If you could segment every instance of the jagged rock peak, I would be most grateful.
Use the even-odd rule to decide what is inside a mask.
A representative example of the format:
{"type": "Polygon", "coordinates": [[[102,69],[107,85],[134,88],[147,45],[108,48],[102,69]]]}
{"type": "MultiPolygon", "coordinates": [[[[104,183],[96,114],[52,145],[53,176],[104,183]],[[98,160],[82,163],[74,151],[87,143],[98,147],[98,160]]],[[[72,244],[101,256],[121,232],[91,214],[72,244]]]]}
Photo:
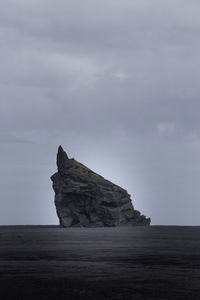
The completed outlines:
{"type": "Polygon", "coordinates": [[[58,172],[54,174],[51,178],[53,182],[53,188],[55,192],[55,202],[57,213],[61,226],[66,227],[76,226],[83,227],[116,226],[121,226],[150,225],[150,218],[147,218],[138,211],[134,209],[129,195],[126,190],[105,179],[74,159],[69,159],[66,153],[61,146],[59,146],[57,156],[57,162],[58,172]]]}
{"type": "Polygon", "coordinates": [[[63,149],[61,145],[58,147],[57,158],[57,165],[58,171],[60,174],[64,174],[64,172],[69,166],[69,159],[66,153],[63,149]]]}

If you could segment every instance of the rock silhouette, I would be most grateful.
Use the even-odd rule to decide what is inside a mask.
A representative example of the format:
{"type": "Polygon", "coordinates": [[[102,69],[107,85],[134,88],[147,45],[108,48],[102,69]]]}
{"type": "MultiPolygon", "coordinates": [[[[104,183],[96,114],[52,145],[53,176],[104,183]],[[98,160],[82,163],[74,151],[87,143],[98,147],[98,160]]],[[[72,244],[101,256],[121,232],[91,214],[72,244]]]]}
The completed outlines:
{"type": "Polygon", "coordinates": [[[57,162],[58,172],[54,174],[51,178],[53,182],[53,188],[55,192],[55,203],[60,225],[64,227],[94,227],[113,226],[150,225],[150,218],[147,218],[138,211],[134,209],[129,195],[126,190],[105,179],[74,159],[69,159],[66,153],[61,146],[59,146],[57,156],[57,162]]]}

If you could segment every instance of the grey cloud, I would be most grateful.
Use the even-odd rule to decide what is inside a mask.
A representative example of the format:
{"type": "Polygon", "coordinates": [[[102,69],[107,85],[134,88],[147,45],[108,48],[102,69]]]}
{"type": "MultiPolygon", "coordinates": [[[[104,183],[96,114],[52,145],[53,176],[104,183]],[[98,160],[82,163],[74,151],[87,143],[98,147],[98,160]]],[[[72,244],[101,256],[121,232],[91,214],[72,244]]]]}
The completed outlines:
{"type": "Polygon", "coordinates": [[[30,143],[30,141],[23,138],[18,137],[10,134],[4,134],[0,133],[0,143],[15,143],[13,144],[18,143],[30,143]]]}
{"type": "MultiPolygon", "coordinates": [[[[88,0],[84,1],[58,1],[55,6],[54,1],[6,1],[0,2],[0,34],[1,38],[0,57],[0,127],[2,131],[0,138],[2,157],[0,161],[7,171],[1,182],[2,199],[6,197],[7,204],[1,203],[0,223],[21,222],[23,218],[19,213],[10,220],[6,220],[3,212],[13,204],[18,206],[13,194],[20,199],[19,207],[27,200],[35,213],[30,219],[32,223],[43,223],[39,204],[43,203],[44,215],[47,210],[46,223],[56,222],[53,205],[53,196],[49,177],[55,170],[55,158],[58,144],[62,144],[69,154],[103,175],[128,189],[133,196],[133,200],[136,207],[152,217],[153,223],[198,224],[196,200],[200,195],[198,187],[199,171],[198,156],[200,145],[199,100],[200,86],[198,80],[200,74],[199,45],[198,33],[200,28],[199,13],[199,2],[181,0],[162,2],[155,0],[150,2],[144,0],[94,1],[88,0]],[[6,195],[8,182],[12,187],[13,192],[6,195]],[[190,208],[188,208],[188,199],[191,191],[190,208]],[[25,190],[21,190],[28,175],[25,190]],[[41,175],[37,177],[37,170],[41,175]]],[[[24,211],[24,222],[27,222],[27,211],[27,205],[24,211]]]]}

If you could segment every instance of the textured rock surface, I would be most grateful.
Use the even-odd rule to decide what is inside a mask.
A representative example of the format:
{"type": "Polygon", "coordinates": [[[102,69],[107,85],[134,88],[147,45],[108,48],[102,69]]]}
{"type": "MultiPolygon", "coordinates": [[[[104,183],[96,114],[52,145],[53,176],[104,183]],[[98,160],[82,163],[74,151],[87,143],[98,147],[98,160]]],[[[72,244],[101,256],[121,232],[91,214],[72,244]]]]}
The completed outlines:
{"type": "Polygon", "coordinates": [[[67,155],[60,145],[58,149],[57,160],[58,172],[54,174],[51,178],[53,182],[53,188],[55,192],[55,203],[59,220],[61,226],[65,227],[78,226],[89,227],[112,226],[144,225],[150,225],[150,219],[140,214],[140,212],[134,209],[129,195],[126,190],[114,184],[95,173],[82,164],[73,159],[69,159],[67,155]]]}

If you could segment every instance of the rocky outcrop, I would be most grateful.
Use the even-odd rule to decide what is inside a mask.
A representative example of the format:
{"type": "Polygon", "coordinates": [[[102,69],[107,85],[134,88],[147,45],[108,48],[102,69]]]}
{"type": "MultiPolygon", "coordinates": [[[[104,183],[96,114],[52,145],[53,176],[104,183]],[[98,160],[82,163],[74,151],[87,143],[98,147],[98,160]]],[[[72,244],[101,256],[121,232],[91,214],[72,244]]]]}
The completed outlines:
{"type": "Polygon", "coordinates": [[[67,155],[60,145],[58,149],[57,160],[58,172],[54,174],[51,178],[53,182],[53,188],[55,192],[55,202],[57,213],[61,226],[66,227],[76,226],[77,227],[92,227],[111,226],[150,225],[150,219],[140,214],[140,212],[134,209],[130,197],[127,191],[105,179],[74,159],[69,159],[67,155]]]}

